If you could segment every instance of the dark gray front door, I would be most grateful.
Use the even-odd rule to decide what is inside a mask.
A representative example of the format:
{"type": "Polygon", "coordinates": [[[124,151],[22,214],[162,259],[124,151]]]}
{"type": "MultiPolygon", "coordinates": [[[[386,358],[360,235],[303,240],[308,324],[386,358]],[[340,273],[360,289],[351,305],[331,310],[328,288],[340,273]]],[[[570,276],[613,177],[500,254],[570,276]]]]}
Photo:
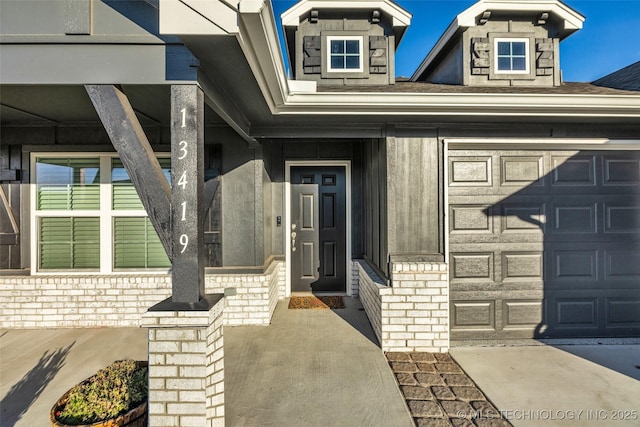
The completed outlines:
{"type": "Polygon", "coordinates": [[[292,291],[346,292],[346,184],[344,167],[304,167],[291,168],[291,228],[290,232],[292,269],[292,291]]]}

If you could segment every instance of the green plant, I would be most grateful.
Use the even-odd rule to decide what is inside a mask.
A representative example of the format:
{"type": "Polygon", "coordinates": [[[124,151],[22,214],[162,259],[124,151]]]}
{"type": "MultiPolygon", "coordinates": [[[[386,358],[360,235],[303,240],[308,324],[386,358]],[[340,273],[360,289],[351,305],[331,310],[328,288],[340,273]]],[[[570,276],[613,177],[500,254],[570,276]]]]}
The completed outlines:
{"type": "Polygon", "coordinates": [[[70,425],[89,424],[113,418],[131,409],[147,398],[148,393],[147,376],[147,367],[141,367],[135,360],[118,361],[99,371],[94,375],[71,389],[65,406],[56,416],[57,420],[70,425]]]}

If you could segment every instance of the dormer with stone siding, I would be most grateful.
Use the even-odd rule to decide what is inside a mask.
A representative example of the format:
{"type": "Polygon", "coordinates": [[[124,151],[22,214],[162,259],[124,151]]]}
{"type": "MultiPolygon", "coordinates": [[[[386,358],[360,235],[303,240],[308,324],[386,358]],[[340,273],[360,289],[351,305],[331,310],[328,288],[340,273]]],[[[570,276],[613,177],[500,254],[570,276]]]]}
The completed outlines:
{"type": "Polygon", "coordinates": [[[388,0],[368,1],[364,0],[302,0],[281,15],[291,70],[294,80],[316,81],[318,85],[386,85],[395,83],[395,51],[411,19],[411,15],[393,2],[388,0]]]}
{"type": "Polygon", "coordinates": [[[457,16],[410,79],[414,81],[469,86],[535,86],[549,87],[562,85],[559,55],[560,41],[581,28],[584,20],[582,16],[558,0],[537,0],[529,1],[507,0],[481,0],[457,16]]]}

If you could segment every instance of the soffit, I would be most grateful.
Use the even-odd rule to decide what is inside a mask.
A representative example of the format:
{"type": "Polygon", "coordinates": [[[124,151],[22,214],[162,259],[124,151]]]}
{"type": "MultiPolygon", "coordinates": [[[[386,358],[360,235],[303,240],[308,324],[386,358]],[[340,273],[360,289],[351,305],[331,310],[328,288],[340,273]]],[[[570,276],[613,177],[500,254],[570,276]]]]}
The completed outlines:
{"type": "MultiPolygon", "coordinates": [[[[3,125],[31,125],[96,124],[100,123],[99,119],[83,85],[5,85],[0,88],[0,120],[3,125]]],[[[121,88],[127,96],[142,125],[168,125],[170,121],[170,85],[125,85],[121,88]]],[[[212,111],[208,109],[205,114],[207,125],[216,125],[224,122],[212,111]]]]}

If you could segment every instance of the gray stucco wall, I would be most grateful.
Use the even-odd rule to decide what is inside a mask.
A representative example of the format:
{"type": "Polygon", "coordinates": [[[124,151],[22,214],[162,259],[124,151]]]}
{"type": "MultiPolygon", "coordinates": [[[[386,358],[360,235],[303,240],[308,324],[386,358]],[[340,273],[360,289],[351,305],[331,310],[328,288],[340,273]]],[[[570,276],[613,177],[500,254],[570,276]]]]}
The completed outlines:
{"type": "Polygon", "coordinates": [[[223,266],[249,266],[262,265],[262,251],[255,240],[262,241],[262,208],[257,209],[257,203],[261,202],[262,196],[262,159],[255,159],[255,151],[247,149],[246,143],[238,137],[235,141],[230,135],[223,143],[222,214],[223,254],[223,266]],[[260,222],[255,221],[259,214],[260,222]]]}
{"type": "Polygon", "coordinates": [[[450,49],[443,60],[437,65],[431,73],[428,82],[446,84],[455,84],[460,85],[464,83],[464,79],[463,75],[464,71],[463,60],[464,51],[462,41],[458,40],[450,49]]]}

